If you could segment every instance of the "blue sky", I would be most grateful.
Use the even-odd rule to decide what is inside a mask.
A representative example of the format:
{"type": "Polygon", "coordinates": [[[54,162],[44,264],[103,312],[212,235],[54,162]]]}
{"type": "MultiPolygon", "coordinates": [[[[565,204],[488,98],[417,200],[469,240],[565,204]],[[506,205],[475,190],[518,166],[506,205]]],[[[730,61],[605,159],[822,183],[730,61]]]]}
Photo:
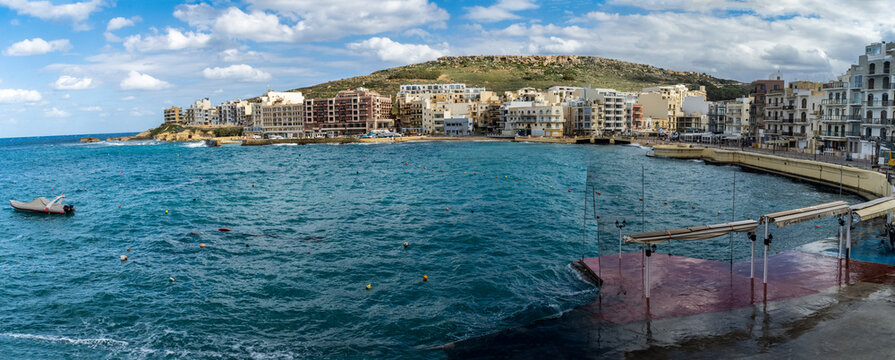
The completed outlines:
{"type": "Polygon", "coordinates": [[[158,125],[164,107],[188,105],[197,98],[210,97],[213,103],[256,96],[269,88],[284,90],[367,73],[389,67],[429,60],[445,55],[513,54],[532,55],[572,54],[601,56],[685,71],[697,71],[742,81],[759,79],[780,68],[788,80],[828,80],[845,71],[869,42],[892,39],[895,10],[887,1],[833,2],[822,0],[679,0],[609,0],[605,1],[529,0],[442,1],[438,0],[265,0],[229,1],[0,0],[0,51],[0,137],[139,131],[158,125]]]}

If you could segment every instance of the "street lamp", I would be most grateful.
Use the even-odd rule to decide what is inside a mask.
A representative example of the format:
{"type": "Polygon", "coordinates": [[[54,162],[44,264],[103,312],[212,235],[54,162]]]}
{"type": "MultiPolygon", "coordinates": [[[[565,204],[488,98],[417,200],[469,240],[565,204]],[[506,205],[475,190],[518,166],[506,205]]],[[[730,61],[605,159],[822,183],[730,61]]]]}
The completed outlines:
{"type": "Polygon", "coordinates": [[[620,224],[618,220],[615,221],[615,225],[619,230],[619,258],[621,258],[622,250],[622,229],[627,226],[626,221],[624,218],[620,224]]]}

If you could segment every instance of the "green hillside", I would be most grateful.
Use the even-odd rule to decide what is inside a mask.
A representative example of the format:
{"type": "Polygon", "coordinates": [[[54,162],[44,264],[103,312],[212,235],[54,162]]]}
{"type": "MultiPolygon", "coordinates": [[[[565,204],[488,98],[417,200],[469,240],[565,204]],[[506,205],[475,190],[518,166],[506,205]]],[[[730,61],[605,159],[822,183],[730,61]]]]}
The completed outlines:
{"type": "Polygon", "coordinates": [[[436,60],[378,71],[366,76],[359,76],[291,90],[302,92],[306,98],[333,97],[338,91],[365,87],[385,95],[395,95],[401,84],[422,83],[464,83],[470,87],[482,87],[501,93],[527,87],[545,89],[555,85],[588,86],[599,88],[611,88],[623,91],[638,91],[645,87],[660,85],[685,84],[692,88],[705,85],[709,100],[722,100],[735,98],[748,93],[747,85],[736,81],[715,78],[701,73],[673,71],[648,65],[590,56],[454,56],[440,58],[436,60]]]}

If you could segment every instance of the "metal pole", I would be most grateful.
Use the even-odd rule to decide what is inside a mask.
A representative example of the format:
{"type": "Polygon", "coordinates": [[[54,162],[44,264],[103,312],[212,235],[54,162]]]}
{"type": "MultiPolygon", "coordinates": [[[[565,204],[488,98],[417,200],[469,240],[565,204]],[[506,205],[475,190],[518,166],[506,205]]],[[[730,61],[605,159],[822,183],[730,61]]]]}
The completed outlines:
{"type": "Polygon", "coordinates": [[[840,215],[838,220],[839,224],[839,235],[838,254],[837,258],[842,259],[843,242],[844,234],[844,226],[845,222],[842,216],[840,215]]]}
{"type": "Polygon", "coordinates": [[[642,190],[641,203],[642,207],[641,222],[641,232],[645,231],[644,230],[645,216],[645,173],[644,166],[642,163],[642,190]]]}
{"type": "Polygon", "coordinates": [[[646,254],[646,258],[645,265],[646,263],[645,281],[646,281],[645,285],[645,289],[646,299],[650,299],[650,267],[651,249],[649,244],[647,244],[646,254]]]}
{"type": "Polygon", "coordinates": [[[845,256],[847,259],[850,258],[851,239],[851,235],[850,230],[852,222],[852,213],[853,212],[849,211],[847,219],[846,228],[845,226],[846,242],[846,247],[845,256]]]}
{"type": "Polygon", "coordinates": [[[619,259],[621,259],[622,251],[622,231],[620,226],[619,228],[619,249],[618,253],[619,259]]]}
{"type": "MultiPolygon", "coordinates": [[[[770,243],[770,238],[768,234],[765,239],[764,255],[763,272],[763,284],[767,284],[768,262],[768,255],[770,243]]],[[[768,232],[769,223],[767,222],[766,222],[766,235],[768,232]]]]}
{"type": "MultiPolygon", "coordinates": [[[[735,205],[736,183],[736,174],[734,171],[733,176],[733,184],[732,201],[731,222],[735,221],[735,205]]],[[[731,270],[732,271],[733,258],[733,254],[732,241],[733,234],[732,231],[729,235],[730,260],[731,270]]]]}

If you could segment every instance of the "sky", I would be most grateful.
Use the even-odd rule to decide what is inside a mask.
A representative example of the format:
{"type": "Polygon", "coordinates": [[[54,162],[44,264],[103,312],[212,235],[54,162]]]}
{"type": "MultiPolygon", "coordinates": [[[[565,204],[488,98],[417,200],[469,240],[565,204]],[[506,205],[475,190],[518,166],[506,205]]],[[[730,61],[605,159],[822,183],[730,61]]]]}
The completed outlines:
{"type": "Polygon", "coordinates": [[[596,1],[556,0],[258,0],[230,1],[0,0],[0,138],[11,137],[143,131],[162,123],[162,110],[173,105],[186,107],[197,99],[209,97],[214,105],[230,99],[255,97],[269,89],[286,90],[369,73],[386,68],[435,59],[445,55],[594,55],[749,82],[781,70],[787,80],[828,81],[843,73],[872,41],[895,41],[895,7],[888,1],[766,0],[615,0],[596,1]]]}

